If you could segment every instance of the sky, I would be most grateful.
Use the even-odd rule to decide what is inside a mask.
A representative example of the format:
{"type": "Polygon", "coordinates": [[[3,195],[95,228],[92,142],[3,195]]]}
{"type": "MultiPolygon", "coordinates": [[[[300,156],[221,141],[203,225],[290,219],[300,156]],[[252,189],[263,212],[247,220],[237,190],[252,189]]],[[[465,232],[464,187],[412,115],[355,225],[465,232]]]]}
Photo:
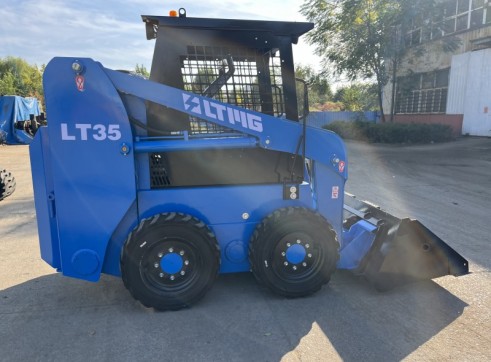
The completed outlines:
{"type": "MultiPolygon", "coordinates": [[[[303,0],[244,0],[240,1],[226,0],[188,0],[174,1],[152,0],[100,0],[0,0],[0,58],[7,56],[21,57],[31,64],[41,65],[46,64],[55,56],[88,57],[100,62],[106,67],[114,69],[134,69],[136,64],[141,64],[150,69],[153,52],[154,40],[146,40],[145,27],[139,15],[168,15],[169,10],[173,9],[177,10],[182,7],[186,9],[188,17],[222,18],[287,21],[307,21],[299,12],[303,0]]],[[[293,46],[295,64],[310,65],[319,70],[319,58],[314,55],[314,48],[301,38],[298,45],[293,46]]]]}

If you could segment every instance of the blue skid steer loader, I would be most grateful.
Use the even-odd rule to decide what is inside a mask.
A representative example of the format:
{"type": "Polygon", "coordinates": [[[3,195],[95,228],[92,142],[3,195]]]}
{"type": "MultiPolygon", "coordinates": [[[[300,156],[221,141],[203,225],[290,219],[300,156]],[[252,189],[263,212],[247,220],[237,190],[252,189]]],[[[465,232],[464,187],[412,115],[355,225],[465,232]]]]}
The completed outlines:
{"type": "Polygon", "coordinates": [[[344,143],[335,133],[307,126],[305,120],[306,104],[297,105],[297,85],[294,73],[292,47],[301,35],[313,28],[312,23],[195,18],[187,17],[184,8],[175,16],[142,16],[148,39],[155,39],[155,48],[149,80],[130,72],[111,70],[88,58],[53,58],[44,72],[44,87],[50,126],[40,128],[30,146],[30,151],[42,258],[64,275],[96,282],[102,273],[120,276],[132,296],[146,306],[161,310],[174,310],[189,306],[201,299],[210,288],[219,273],[252,272],[258,281],[275,293],[288,297],[302,297],[318,291],[339,267],[364,276],[378,289],[387,289],[411,281],[468,273],[467,261],[417,221],[398,218],[344,193],[348,167],[344,143]]]}

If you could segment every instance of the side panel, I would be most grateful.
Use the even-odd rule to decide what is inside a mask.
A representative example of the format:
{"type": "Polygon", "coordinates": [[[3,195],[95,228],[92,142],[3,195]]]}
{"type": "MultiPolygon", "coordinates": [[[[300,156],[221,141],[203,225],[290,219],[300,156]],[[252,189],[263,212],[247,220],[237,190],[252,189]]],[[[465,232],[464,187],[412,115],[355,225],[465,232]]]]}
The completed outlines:
{"type": "Polygon", "coordinates": [[[314,185],[316,206],[316,210],[329,221],[338,236],[338,242],[342,243],[341,237],[342,233],[344,190],[345,179],[339,174],[335,174],[330,167],[318,162],[314,162],[314,185]]]}
{"type": "Polygon", "coordinates": [[[54,201],[54,193],[51,166],[48,132],[47,127],[41,127],[38,131],[33,141],[29,146],[32,177],[39,238],[41,256],[50,266],[59,269],[61,266],[58,232],[56,220],[56,211],[54,201]]]}
{"type": "Polygon", "coordinates": [[[117,92],[99,64],[88,59],[54,58],[48,65],[44,74],[44,87],[49,117],[49,144],[45,145],[49,150],[53,183],[53,198],[58,226],[62,273],[66,275],[93,281],[98,280],[102,267],[108,242],[111,236],[136,199],[134,160],[132,152],[132,134],[125,109],[117,92]],[[80,66],[78,74],[72,68],[74,62],[80,66]],[[130,153],[123,152],[124,144],[128,147],[130,153]]]}

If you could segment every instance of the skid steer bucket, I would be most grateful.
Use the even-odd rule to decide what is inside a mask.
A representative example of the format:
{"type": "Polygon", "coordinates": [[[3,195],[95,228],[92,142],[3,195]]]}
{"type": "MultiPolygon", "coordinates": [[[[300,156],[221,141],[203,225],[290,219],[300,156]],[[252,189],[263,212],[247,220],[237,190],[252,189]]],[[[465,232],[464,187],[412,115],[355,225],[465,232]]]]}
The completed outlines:
{"type": "Polygon", "coordinates": [[[459,276],[469,273],[468,261],[422,224],[418,221],[406,218],[402,220],[382,210],[378,207],[359,200],[350,195],[346,195],[345,202],[345,213],[351,218],[351,222],[364,219],[376,227],[373,243],[369,251],[361,261],[355,272],[363,275],[377,290],[384,291],[400,285],[415,281],[431,279],[447,275],[459,276]]]}

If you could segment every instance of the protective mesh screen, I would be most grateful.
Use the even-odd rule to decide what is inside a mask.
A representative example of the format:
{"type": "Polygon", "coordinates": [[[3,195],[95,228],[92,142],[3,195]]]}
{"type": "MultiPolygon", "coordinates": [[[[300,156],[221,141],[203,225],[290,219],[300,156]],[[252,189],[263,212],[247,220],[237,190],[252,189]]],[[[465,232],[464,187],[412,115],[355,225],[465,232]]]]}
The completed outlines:
{"type": "MultiPolygon", "coordinates": [[[[244,108],[280,117],[284,114],[284,104],[281,71],[281,63],[279,51],[263,54],[254,49],[202,46],[187,46],[187,54],[181,58],[181,70],[185,90],[244,108]]],[[[195,117],[191,117],[191,134],[228,133],[233,132],[229,129],[195,117]]]]}

